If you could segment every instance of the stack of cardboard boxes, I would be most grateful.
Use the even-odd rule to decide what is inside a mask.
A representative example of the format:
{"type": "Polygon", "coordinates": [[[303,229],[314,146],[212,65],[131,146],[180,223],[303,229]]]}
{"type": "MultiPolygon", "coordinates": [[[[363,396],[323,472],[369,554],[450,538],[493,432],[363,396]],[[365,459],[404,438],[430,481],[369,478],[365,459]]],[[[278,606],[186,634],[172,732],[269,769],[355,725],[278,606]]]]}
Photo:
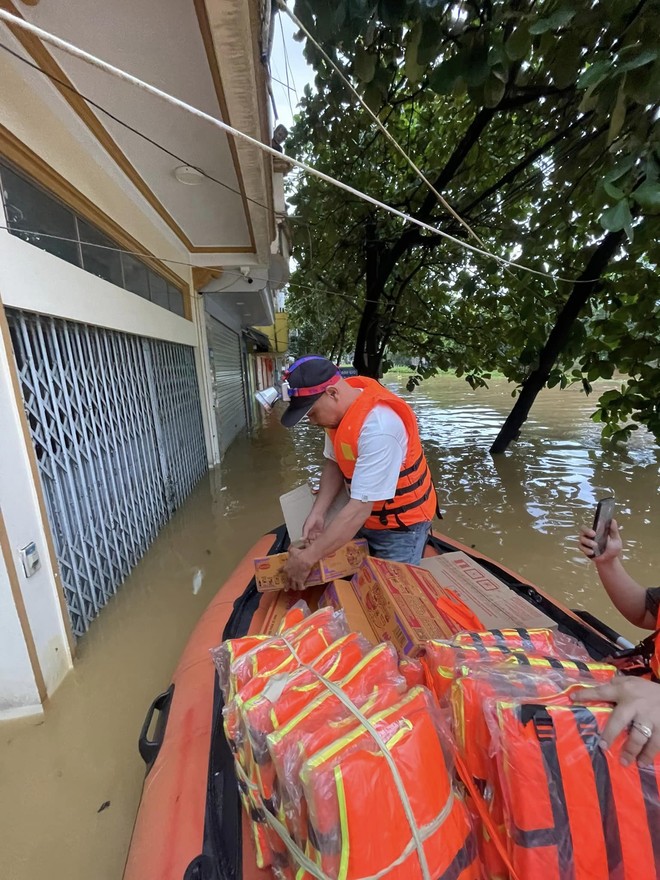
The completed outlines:
{"type": "MultiPolygon", "coordinates": [[[[360,632],[374,644],[380,641],[391,641],[402,656],[417,656],[429,639],[448,639],[466,627],[446,609],[457,601],[465,606],[484,630],[513,628],[538,629],[556,628],[554,621],[463,552],[452,552],[424,559],[420,567],[369,557],[366,541],[353,541],[319,563],[309,575],[305,597],[310,607],[329,605],[344,609],[351,629],[360,632]]],[[[280,591],[270,608],[266,620],[266,633],[275,632],[284,614],[301,595],[287,590],[283,570],[286,553],[255,560],[255,577],[259,591],[280,591]]],[[[293,521],[300,528],[313,499],[307,486],[283,498],[283,508],[288,526],[293,521]]],[[[301,536],[294,530],[292,540],[301,536]]]]}

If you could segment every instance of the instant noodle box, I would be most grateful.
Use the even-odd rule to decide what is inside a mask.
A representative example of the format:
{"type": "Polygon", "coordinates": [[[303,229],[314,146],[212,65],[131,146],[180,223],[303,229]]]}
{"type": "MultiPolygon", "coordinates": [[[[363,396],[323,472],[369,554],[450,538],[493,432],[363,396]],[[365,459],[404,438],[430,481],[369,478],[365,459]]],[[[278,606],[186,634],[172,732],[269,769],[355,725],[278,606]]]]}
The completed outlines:
{"type": "MultiPolygon", "coordinates": [[[[356,572],[363,560],[368,556],[368,545],[365,539],[356,539],[348,543],[333,553],[323,558],[314,566],[305,582],[305,587],[317,586],[338,579],[350,577],[356,572]]],[[[287,552],[254,559],[256,585],[259,592],[264,592],[288,589],[289,585],[284,572],[284,567],[288,558],[287,552]]]]}
{"type": "Polygon", "coordinates": [[[368,617],[354,591],[351,582],[347,580],[335,580],[327,586],[319,601],[319,607],[329,606],[337,610],[343,609],[346,616],[346,620],[350,631],[361,633],[372,645],[376,645],[380,641],[373,629],[368,617]]]}
{"type": "Polygon", "coordinates": [[[380,639],[391,642],[401,654],[414,656],[422,651],[425,642],[431,639],[449,639],[459,628],[441,617],[426,593],[438,588],[430,573],[420,567],[369,557],[362,563],[352,580],[353,589],[360,602],[375,633],[380,639]]]}
{"type": "Polygon", "coordinates": [[[485,630],[514,628],[519,627],[526,629],[554,629],[558,624],[546,615],[536,606],[517,594],[478,563],[463,552],[458,551],[424,559],[420,566],[433,576],[430,585],[424,585],[428,590],[427,594],[434,604],[443,593],[443,588],[451,589],[480,620],[485,630]]]}

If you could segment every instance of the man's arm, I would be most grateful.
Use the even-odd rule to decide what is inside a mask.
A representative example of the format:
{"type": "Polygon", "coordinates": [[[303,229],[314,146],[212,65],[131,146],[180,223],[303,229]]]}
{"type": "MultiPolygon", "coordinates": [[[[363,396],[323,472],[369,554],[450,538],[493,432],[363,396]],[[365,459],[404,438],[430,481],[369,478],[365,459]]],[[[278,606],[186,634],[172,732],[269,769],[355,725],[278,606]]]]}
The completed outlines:
{"type": "Polygon", "coordinates": [[[301,549],[291,548],[285,570],[293,589],[301,589],[311,569],[321,558],[330,554],[354,538],[356,534],[365,523],[371,512],[372,502],[362,502],[352,498],[321,534],[306,547],[301,549]]]}
{"type": "Polygon", "coordinates": [[[312,509],[303,526],[302,536],[304,540],[315,540],[323,531],[327,512],[344,485],[344,477],[336,461],[327,458],[322,472],[319,491],[316,496],[312,509]]]}

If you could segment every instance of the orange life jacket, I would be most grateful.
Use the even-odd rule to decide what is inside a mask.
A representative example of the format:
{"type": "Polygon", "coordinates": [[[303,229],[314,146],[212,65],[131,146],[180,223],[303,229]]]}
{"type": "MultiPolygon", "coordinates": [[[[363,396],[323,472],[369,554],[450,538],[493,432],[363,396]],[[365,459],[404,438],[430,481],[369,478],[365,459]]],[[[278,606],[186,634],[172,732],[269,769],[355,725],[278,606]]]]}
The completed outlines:
{"type": "MultiPolygon", "coordinates": [[[[310,832],[308,854],[313,857],[325,875],[333,880],[349,880],[382,875],[391,880],[421,880],[422,873],[401,797],[385,758],[368,731],[358,724],[350,733],[306,761],[300,773],[309,810],[310,832]]],[[[453,791],[442,748],[433,720],[429,694],[424,688],[415,688],[396,705],[372,717],[371,722],[382,738],[398,769],[417,827],[421,833],[430,875],[433,879],[476,880],[481,874],[477,861],[476,846],[464,803],[453,791]]]]}
{"type": "Polygon", "coordinates": [[[625,730],[605,752],[599,748],[598,742],[612,711],[611,707],[597,705],[583,706],[546,705],[535,703],[499,703],[497,709],[499,736],[497,751],[503,795],[506,803],[505,820],[512,862],[518,877],[552,880],[657,880],[660,863],[660,757],[649,767],[621,765],[621,751],[628,734],[625,730]]]}
{"type": "Polygon", "coordinates": [[[384,404],[390,407],[402,420],[406,430],[408,441],[407,453],[401,468],[394,498],[380,500],[374,503],[371,514],[363,526],[368,529],[404,529],[411,525],[432,520],[437,510],[437,500],[430,471],[422,447],[416,418],[411,408],[407,403],[374,380],[363,377],[350,377],[345,380],[353,387],[362,389],[362,393],[350,406],[336,429],[329,429],[328,433],[333,443],[337,463],[348,484],[353,476],[358,455],[358,441],[360,432],[366,418],[376,405],[384,404]]]}
{"type": "MultiPolygon", "coordinates": [[[[267,747],[278,778],[280,799],[295,837],[302,845],[307,835],[307,828],[303,818],[304,807],[299,777],[304,755],[311,754],[310,744],[320,728],[332,729],[334,724],[353,716],[340,700],[319,682],[313,700],[295,715],[289,713],[289,701],[286,696],[273,707],[276,718],[273,732],[267,736],[267,747]]],[[[392,690],[400,696],[405,688],[405,681],[398,671],[398,660],[396,651],[390,643],[380,643],[371,650],[339,683],[343,691],[355,705],[361,706],[378,695],[378,699],[387,697],[392,690]]]]}
{"type": "Polygon", "coordinates": [[[656,623],[655,646],[654,654],[651,660],[651,670],[653,677],[660,682],[660,610],[659,610],[656,623]]]}
{"type": "Polygon", "coordinates": [[[453,727],[457,745],[466,766],[473,777],[487,781],[493,774],[491,737],[486,715],[491,712],[495,701],[519,699],[526,699],[541,702],[561,693],[572,684],[579,683],[586,686],[609,681],[616,675],[616,668],[608,664],[596,662],[585,664],[568,661],[558,661],[562,666],[550,666],[545,658],[528,657],[529,664],[512,668],[506,664],[482,667],[472,664],[457,670],[457,677],[451,689],[451,706],[453,727]]]}
{"type": "Polygon", "coordinates": [[[426,670],[428,687],[434,691],[439,700],[443,700],[447,695],[454,681],[462,675],[466,674],[463,669],[477,669],[490,664],[505,664],[513,667],[528,668],[532,666],[547,670],[556,669],[576,675],[583,673],[588,677],[590,664],[583,661],[563,659],[517,648],[511,648],[505,645],[483,645],[465,644],[458,647],[449,642],[431,639],[426,646],[426,652],[422,661],[426,670]]]}

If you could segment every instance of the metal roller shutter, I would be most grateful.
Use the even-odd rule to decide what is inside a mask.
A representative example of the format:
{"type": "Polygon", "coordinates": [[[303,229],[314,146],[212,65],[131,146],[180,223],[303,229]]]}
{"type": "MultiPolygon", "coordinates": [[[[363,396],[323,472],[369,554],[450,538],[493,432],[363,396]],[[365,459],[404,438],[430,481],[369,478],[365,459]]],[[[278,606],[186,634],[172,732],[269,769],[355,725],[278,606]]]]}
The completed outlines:
{"type": "Polygon", "coordinates": [[[83,634],[147,549],[164,524],[208,469],[194,353],[191,347],[9,309],[7,313],[22,393],[43,487],[67,605],[76,637],[83,634]]]}
{"type": "Polygon", "coordinates": [[[214,405],[220,453],[221,457],[240,431],[246,427],[247,423],[245,400],[245,390],[240,338],[234,331],[211,316],[207,315],[207,333],[213,385],[214,405]]]}

